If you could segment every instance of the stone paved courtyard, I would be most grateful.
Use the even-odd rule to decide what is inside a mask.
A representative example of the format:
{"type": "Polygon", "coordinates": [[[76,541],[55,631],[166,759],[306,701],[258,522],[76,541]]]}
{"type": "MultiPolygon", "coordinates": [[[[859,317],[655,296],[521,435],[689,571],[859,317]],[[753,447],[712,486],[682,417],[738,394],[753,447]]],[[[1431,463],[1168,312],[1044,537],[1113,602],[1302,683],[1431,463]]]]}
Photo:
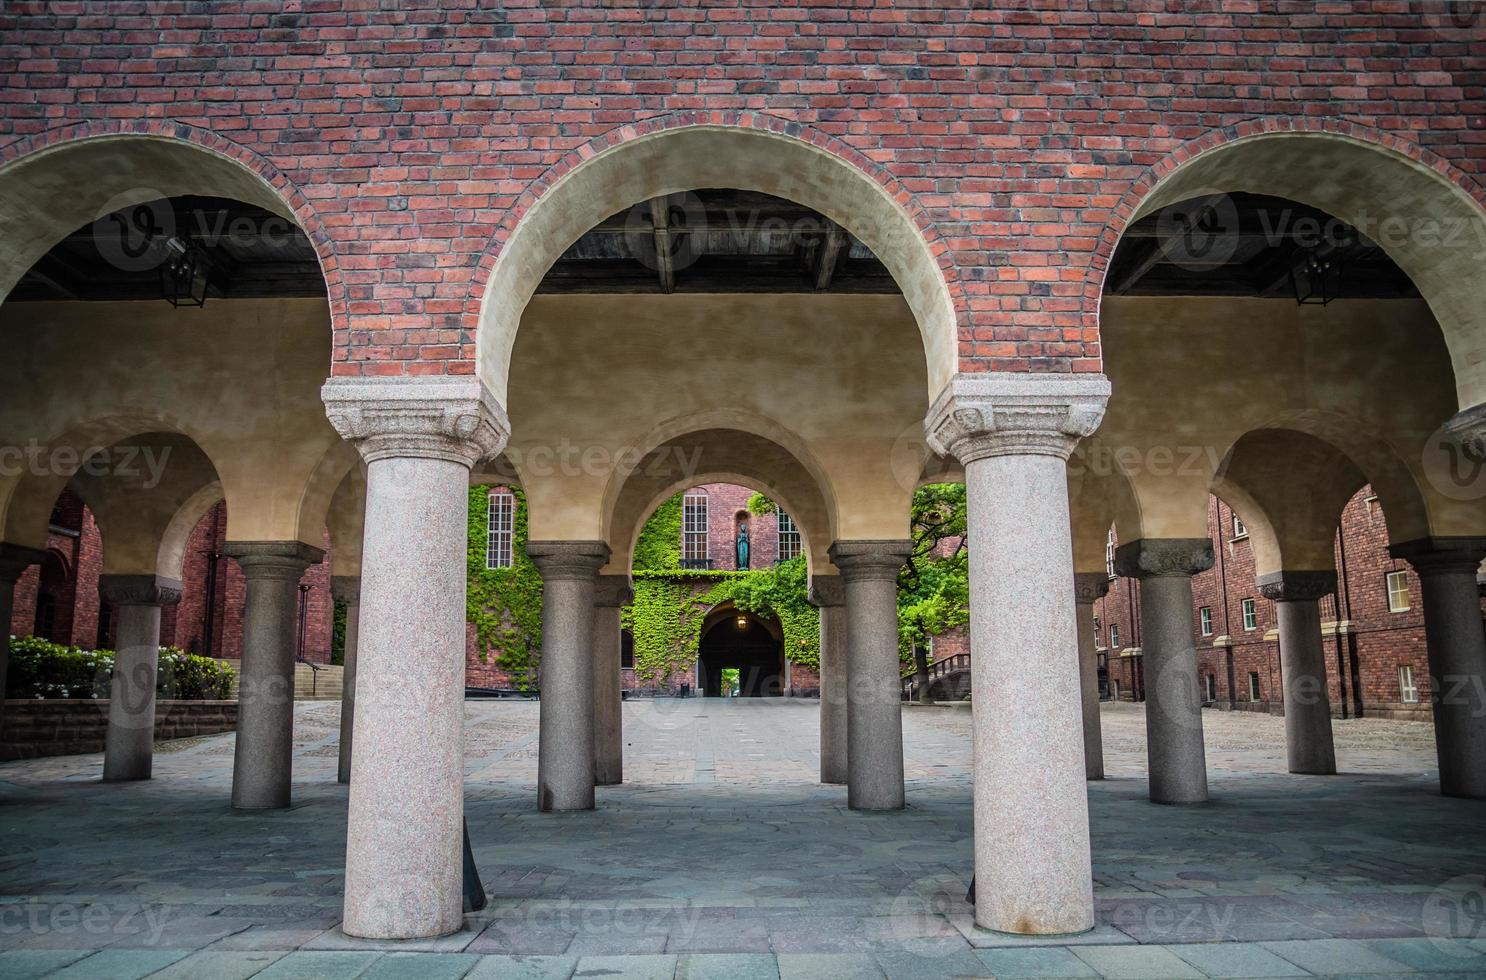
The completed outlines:
{"type": "Polygon", "coordinates": [[[1214,802],[1197,808],[1157,807],[1144,800],[1143,715],[1137,705],[1104,706],[1108,781],[1090,786],[1099,926],[1091,935],[1038,942],[976,931],[963,898],[970,861],[969,713],[945,707],[905,710],[909,810],[866,815],[846,810],[844,788],[816,785],[817,708],[812,702],[694,701],[626,702],[626,785],[601,788],[597,812],[543,816],[535,811],[536,703],[488,702],[467,704],[467,810],[476,856],[493,902],[454,937],[395,946],[349,940],[337,931],[347,790],[334,781],[338,705],[313,702],[296,707],[295,807],[288,811],[237,814],[228,808],[232,735],[162,744],[149,784],[101,785],[99,755],[0,765],[0,977],[364,978],[551,977],[1235,977],[1414,974],[1486,976],[1486,804],[1441,798],[1434,790],[1432,733],[1426,725],[1367,720],[1338,723],[1338,778],[1286,775],[1280,718],[1205,712],[1214,802]]]}

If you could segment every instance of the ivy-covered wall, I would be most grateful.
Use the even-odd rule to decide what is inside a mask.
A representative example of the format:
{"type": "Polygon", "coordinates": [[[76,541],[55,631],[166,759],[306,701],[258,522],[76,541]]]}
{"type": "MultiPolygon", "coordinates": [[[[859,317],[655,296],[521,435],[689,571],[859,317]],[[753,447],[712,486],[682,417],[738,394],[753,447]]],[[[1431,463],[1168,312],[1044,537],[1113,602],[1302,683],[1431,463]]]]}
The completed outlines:
{"type": "Polygon", "coordinates": [[[512,567],[488,569],[486,555],[488,532],[488,487],[472,487],[469,492],[467,562],[467,620],[472,626],[475,655],[482,663],[490,663],[508,676],[510,686],[523,690],[537,687],[542,627],[542,579],[535,565],[525,552],[528,536],[528,508],[524,492],[512,487],[515,500],[512,567]]]}

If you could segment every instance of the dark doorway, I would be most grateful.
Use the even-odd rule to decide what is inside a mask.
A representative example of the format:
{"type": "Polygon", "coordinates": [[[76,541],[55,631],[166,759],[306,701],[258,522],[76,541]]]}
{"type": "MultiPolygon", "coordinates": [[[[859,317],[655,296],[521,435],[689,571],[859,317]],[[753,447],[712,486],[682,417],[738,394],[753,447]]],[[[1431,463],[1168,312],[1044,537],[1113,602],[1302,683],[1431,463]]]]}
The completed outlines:
{"type": "Polygon", "coordinates": [[[737,697],[772,697],[782,695],[784,687],[784,663],[781,640],[769,626],[751,614],[733,612],[718,619],[705,628],[699,646],[699,678],[704,696],[719,697],[724,695],[723,670],[731,668],[737,670],[737,697]]]}

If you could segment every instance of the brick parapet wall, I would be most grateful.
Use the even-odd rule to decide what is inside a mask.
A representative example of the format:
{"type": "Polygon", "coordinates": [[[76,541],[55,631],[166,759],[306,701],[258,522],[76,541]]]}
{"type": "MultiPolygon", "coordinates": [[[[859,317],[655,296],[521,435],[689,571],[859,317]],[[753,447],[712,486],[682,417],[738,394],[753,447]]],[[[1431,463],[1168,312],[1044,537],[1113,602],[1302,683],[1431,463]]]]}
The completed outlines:
{"type": "Polygon", "coordinates": [[[741,5],[732,0],[656,5],[515,2],[453,6],[437,0],[375,5],[328,0],[272,6],[18,0],[0,10],[0,72],[7,93],[0,119],[0,164],[82,136],[143,131],[203,145],[252,169],[279,192],[312,236],[329,279],[337,373],[472,372],[480,294],[494,256],[543,189],[598,149],[665,127],[710,123],[766,129],[815,143],[889,189],[928,240],[957,305],[962,370],[1097,370],[1099,282],[1120,229],[1150,184],[1194,152],[1252,132],[1292,128],[1344,132],[1410,156],[1480,197],[1486,149],[1482,128],[1486,21],[1441,0],[1366,0],[1334,5],[1044,2],[1014,5],[961,4],[741,5]]]}
{"type": "MultiPolygon", "coordinates": [[[[3,724],[0,728],[0,761],[49,756],[101,752],[104,746],[109,704],[107,700],[85,701],[11,699],[4,702],[3,724]]],[[[213,734],[235,730],[239,705],[236,701],[157,701],[155,741],[213,734]]]]}

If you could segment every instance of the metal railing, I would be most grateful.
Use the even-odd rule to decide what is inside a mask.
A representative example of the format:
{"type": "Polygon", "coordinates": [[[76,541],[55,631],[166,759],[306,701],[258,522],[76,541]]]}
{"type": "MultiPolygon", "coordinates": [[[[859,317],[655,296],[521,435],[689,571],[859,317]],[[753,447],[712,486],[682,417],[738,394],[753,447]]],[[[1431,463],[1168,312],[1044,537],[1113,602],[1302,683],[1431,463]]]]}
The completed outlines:
{"type": "MultiPolygon", "coordinates": [[[[928,679],[927,683],[931,684],[936,680],[949,674],[960,671],[968,671],[970,667],[970,655],[962,653],[949,656],[933,663],[928,666],[927,671],[928,679]]],[[[902,679],[903,698],[911,698],[913,686],[920,676],[915,672],[902,679]]]]}

